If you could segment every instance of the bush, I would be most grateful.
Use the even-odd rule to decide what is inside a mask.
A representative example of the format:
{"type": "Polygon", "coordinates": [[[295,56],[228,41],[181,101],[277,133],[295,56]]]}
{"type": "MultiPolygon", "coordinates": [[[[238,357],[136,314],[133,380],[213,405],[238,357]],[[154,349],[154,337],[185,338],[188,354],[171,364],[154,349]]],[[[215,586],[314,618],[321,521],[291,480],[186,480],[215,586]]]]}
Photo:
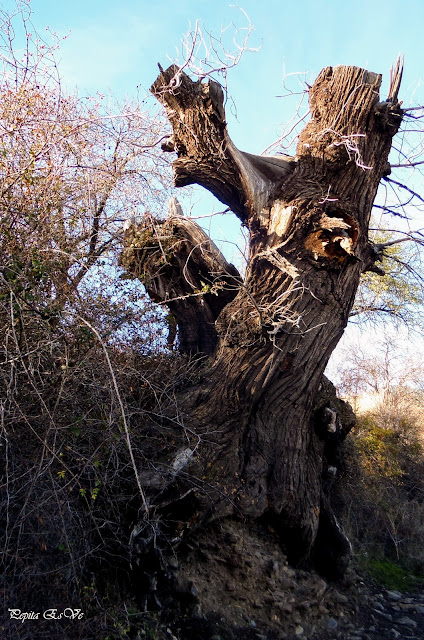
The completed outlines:
{"type": "MultiPolygon", "coordinates": [[[[2,571],[4,610],[19,608],[24,611],[43,611],[49,608],[80,607],[86,618],[77,624],[47,621],[44,633],[59,633],[65,638],[127,637],[124,633],[113,635],[117,628],[140,628],[146,616],[134,601],[134,610],[144,614],[129,620],[126,611],[132,600],[133,575],[131,571],[130,536],[134,525],[144,518],[146,486],[137,484],[149,470],[156,470],[168,454],[172,457],[179,445],[179,429],[158,430],[154,427],[162,421],[162,402],[172,397],[181,377],[187,375],[185,362],[169,353],[149,349],[139,336],[126,345],[112,334],[99,340],[95,331],[79,320],[59,323],[55,328],[37,315],[33,317],[23,314],[21,328],[2,327],[8,349],[3,349],[0,382],[5,393],[2,403],[1,444],[6,463],[0,475],[0,533],[3,550],[2,571]],[[16,333],[19,329],[25,337],[25,353],[16,333]]],[[[8,619],[1,637],[26,637],[24,626],[8,619]]]]}
{"type": "Polygon", "coordinates": [[[5,463],[0,470],[0,537],[3,550],[1,588],[6,619],[0,634],[2,638],[104,638],[126,637],[130,628],[142,624],[145,617],[129,616],[130,558],[130,533],[145,511],[146,499],[140,478],[143,468],[151,469],[176,444],[167,440],[171,428],[161,438],[153,431],[162,417],[162,399],[172,397],[186,364],[164,348],[164,314],[152,309],[140,285],[119,278],[118,258],[123,220],[151,209],[157,216],[168,200],[171,171],[157,145],[163,135],[162,121],[134,104],[109,113],[101,95],[83,99],[63,93],[54,58],[57,40],[50,45],[31,32],[29,3],[19,0],[13,16],[0,9],[0,129],[0,450],[5,463]],[[83,621],[46,621],[28,626],[8,617],[8,607],[28,612],[79,607],[86,613],[83,621]],[[17,34],[24,37],[26,56],[12,50],[17,34]]]}
{"type": "Polygon", "coordinates": [[[348,447],[348,460],[344,491],[347,508],[346,513],[346,526],[349,531],[358,558],[370,571],[373,576],[387,586],[395,589],[394,583],[412,586],[414,580],[413,573],[424,581],[424,452],[422,438],[422,396],[408,389],[396,389],[386,395],[383,403],[358,417],[358,423],[352,433],[348,447]]]}

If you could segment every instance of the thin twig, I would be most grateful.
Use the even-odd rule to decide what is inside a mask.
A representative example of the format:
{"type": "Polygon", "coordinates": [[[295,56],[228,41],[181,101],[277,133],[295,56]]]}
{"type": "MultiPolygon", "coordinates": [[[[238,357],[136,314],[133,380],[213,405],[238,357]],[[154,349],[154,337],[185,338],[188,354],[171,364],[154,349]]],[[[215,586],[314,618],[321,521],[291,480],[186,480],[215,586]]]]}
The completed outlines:
{"type": "Polygon", "coordinates": [[[109,369],[116,395],[120,408],[125,432],[128,449],[137,484],[143,503],[144,508],[147,516],[149,516],[149,508],[143,488],[142,488],[136,463],[131,443],[130,435],[125,410],[117,382],[112,363],[111,362],[107,348],[98,331],[86,320],[80,316],[77,316],[79,320],[83,322],[96,336],[102,346],[109,369]]]}
{"type": "Polygon", "coordinates": [[[407,191],[424,203],[424,198],[414,191],[402,183],[401,183],[386,176],[383,179],[388,182],[394,184],[403,189],[407,191]]]}
{"type": "Polygon", "coordinates": [[[412,162],[397,164],[391,164],[390,166],[393,168],[404,168],[413,167],[424,164],[424,160],[422,161],[412,162]]]}

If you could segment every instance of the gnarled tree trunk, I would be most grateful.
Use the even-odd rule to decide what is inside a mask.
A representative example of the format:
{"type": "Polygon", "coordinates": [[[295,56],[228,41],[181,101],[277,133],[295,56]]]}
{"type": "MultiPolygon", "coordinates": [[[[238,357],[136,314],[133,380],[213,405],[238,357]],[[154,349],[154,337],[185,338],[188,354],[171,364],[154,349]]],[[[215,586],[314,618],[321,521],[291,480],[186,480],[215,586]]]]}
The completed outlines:
{"type": "Polygon", "coordinates": [[[197,383],[181,391],[179,402],[192,442],[185,452],[187,465],[178,479],[177,501],[190,490],[192,498],[191,523],[230,514],[270,519],[291,559],[298,561],[317,549],[316,556],[328,573],[341,573],[347,562],[350,547],[332,515],[325,482],[334,472],[331,457],[334,443],[344,437],[353,424],[352,416],[347,409],[342,419],[337,414],[337,401],[324,394],[316,407],[327,361],[345,329],[362,272],[372,268],[376,257],[368,240],[368,224],[379,181],[389,170],[388,159],[392,138],[401,123],[402,113],[397,97],[401,73],[399,65],[393,74],[388,100],[379,102],[381,76],[355,67],[328,67],[322,71],[310,91],[311,120],[300,135],[296,157],[251,155],[237,150],[227,132],[221,87],[213,82],[193,82],[175,66],[161,72],[151,91],[165,107],[174,132],[163,148],[178,153],[173,166],[176,186],[198,183],[208,189],[243,221],[250,233],[248,268],[243,280],[194,222],[183,217],[174,200],[169,219],[130,228],[126,233],[122,262],[129,272],[141,278],[152,298],[166,302],[177,320],[181,352],[206,354],[197,383]]]}

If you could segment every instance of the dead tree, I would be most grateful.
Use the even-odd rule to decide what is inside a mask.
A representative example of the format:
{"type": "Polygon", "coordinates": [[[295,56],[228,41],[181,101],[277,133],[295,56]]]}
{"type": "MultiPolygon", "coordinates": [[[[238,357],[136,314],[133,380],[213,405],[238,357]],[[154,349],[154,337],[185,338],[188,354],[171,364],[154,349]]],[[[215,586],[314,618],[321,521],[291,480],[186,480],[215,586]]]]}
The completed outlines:
{"type": "MultiPolygon", "coordinates": [[[[184,471],[175,475],[166,504],[185,502],[189,526],[226,515],[268,519],[280,534],[282,545],[294,562],[313,554],[326,574],[342,574],[350,554],[349,544],[333,516],[326,487],[334,468],[330,461],[332,443],[343,438],[354,423],[347,408],[340,418],[336,401],[323,380],[324,369],[345,328],[362,273],[374,268],[377,255],[368,239],[368,224],[379,181],[390,172],[388,155],[403,114],[397,99],[402,70],[399,63],[393,72],[387,100],[379,101],[381,76],[353,66],[323,69],[309,92],[311,119],[299,137],[296,157],[258,156],[239,151],[228,136],[221,87],[211,80],[194,82],[174,65],[160,73],[151,90],[165,108],[174,132],[162,149],[178,154],[173,166],[176,187],[197,183],[208,189],[239,218],[249,231],[249,254],[246,275],[242,279],[199,227],[172,204],[171,216],[164,222],[154,221],[127,230],[122,262],[129,272],[141,279],[154,300],[167,303],[178,324],[181,352],[201,355],[198,378],[180,392],[181,416],[193,439],[184,452],[184,471]]],[[[163,491],[156,504],[165,503],[163,491]]]]}

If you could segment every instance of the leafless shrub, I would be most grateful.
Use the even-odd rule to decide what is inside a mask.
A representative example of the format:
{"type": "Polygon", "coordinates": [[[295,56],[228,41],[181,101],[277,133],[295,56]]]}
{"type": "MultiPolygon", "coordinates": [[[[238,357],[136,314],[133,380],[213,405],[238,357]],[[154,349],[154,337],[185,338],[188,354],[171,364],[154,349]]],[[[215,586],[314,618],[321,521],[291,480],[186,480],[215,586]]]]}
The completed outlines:
{"type": "Polygon", "coordinates": [[[161,472],[178,449],[179,425],[160,434],[154,430],[163,418],[163,404],[170,405],[181,376],[186,376],[186,365],[165,349],[163,314],[152,309],[143,291],[119,276],[116,254],[124,219],[144,215],[146,205],[158,215],[169,197],[170,170],[156,147],[164,134],[161,120],[137,104],[109,110],[100,95],[84,100],[63,93],[55,62],[56,39],[49,45],[31,31],[29,3],[22,1],[13,16],[1,12],[0,54],[3,67],[0,78],[0,454],[4,460],[0,473],[0,534],[4,551],[2,558],[2,638],[43,638],[60,634],[64,638],[113,637],[134,622],[122,597],[131,582],[129,541],[131,529],[140,518],[150,517],[141,474],[162,461],[161,472]],[[38,621],[30,628],[9,616],[8,608],[40,612],[52,608],[80,607],[86,615],[82,621],[38,621]],[[24,51],[14,51],[14,32],[24,33],[24,51]]]}

